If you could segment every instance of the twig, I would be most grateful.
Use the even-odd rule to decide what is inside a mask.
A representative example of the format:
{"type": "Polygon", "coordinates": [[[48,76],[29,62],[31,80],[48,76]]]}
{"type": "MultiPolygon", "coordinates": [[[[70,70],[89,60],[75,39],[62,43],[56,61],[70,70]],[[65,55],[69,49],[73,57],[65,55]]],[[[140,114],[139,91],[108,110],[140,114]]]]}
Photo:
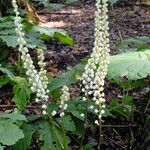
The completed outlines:
{"type": "Polygon", "coordinates": [[[105,134],[104,135],[104,136],[117,145],[126,150],[128,149],[120,145],[112,139],[105,134]]]}
{"type": "Polygon", "coordinates": [[[137,125],[102,125],[102,127],[106,127],[117,128],[122,128],[131,127],[135,127],[137,125]]]}
{"type": "Polygon", "coordinates": [[[150,96],[149,99],[145,108],[144,114],[145,113],[146,113],[149,107],[150,103],[150,96]]]}

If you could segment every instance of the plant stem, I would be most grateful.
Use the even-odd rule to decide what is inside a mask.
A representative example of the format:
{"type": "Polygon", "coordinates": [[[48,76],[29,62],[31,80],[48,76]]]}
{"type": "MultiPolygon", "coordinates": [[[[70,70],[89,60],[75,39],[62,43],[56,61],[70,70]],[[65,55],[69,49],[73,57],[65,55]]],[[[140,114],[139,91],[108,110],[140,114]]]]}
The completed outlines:
{"type": "Polygon", "coordinates": [[[137,125],[102,125],[102,127],[106,127],[115,128],[122,128],[135,127],[137,125]]]}
{"type": "Polygon", "coordinates": [[[21,59],[21,55],[20,50],[18,54],[17,67],[17,71],[19,75],[20,69],[20,65],[21,67],[20,63],[21,59]]]}
{"type": "Polygon", "coordinates": [[[99,119],[99,139],[98,150],[102,149],[101,148],[102,138],[102,121],[103,120],[99,119]]]}
{"type": "Polygon", "coordinates": [[[64,119],[62,118],[61,122],[61,126],[64,137],[64,150],[68,150],[68,147],[66,134],[64,126],[64,119]]]}
{"type": "Polygon", "coordinates": [[[88,102],[86,100],[86,107],[85,116],[84,123],[85,121],[84,128],[82,134],[80,146],[80,150],[82,147],[83,143],[86,130],[88,121],[87,121],[88,107],[88,102]]]}
{"type": "Polygon", "coordinates": [[[47,115],[49,116],[49,119],[51,123],[53,130],[54,131],[59,142],[62,149],[64,149],[64,147],[59,135],[53,123],[53,121],[51,115],[47,115]]]}

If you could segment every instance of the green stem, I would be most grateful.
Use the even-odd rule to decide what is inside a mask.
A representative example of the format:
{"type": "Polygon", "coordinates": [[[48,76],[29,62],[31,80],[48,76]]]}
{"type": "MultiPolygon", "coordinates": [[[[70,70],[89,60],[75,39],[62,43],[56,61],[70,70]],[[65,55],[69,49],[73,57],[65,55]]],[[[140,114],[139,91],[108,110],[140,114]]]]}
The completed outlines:
{"type": "Polygon", "coordinates": [[[101,148],[102,140],[102,121],[103,120],[99,119],[99,139],[98,150],[102,149],[101,148]]]}
{"type": "Polygon", "coordinates": [[[86,130],[88,121],[87,119],[88,109],[88,102],[86,100],[86,109],[84,123],[85,121],[84,128],[82,134],[80,146],[80,150],[82,147],[83,143],[86,130]]]}
{"type": "Polygon", "coordinates": [[[64,150],[64,147],[60,137],[53,123],[53,121],[51,115],[49,115],[49,119],[51,123],[53,130],[54,131],[59,142],[62,149],[64,150]]]}
{"type": "Polygon", "coordinates": [[[64,119],[62,118],[61,122],[61,126],[64,137],[64,150],[68,150],[68,147],[66,134],[64,126],[64,119]]]}
{"type": "Polygon", "coordinates": [[[20,67],[21,65],[20,66],[21,59],[21,55],[20,50],[18,54],[17,67],[17,71],[18,75],[20,71],[20,67]]]}

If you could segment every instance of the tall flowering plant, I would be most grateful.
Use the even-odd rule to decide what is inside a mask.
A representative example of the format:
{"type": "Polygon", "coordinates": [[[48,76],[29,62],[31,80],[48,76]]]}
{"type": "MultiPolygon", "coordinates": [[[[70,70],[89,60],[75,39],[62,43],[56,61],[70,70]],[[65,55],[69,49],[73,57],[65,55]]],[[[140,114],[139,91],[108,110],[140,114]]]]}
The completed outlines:
{"type": "MultiPolygon", "coordinates": [[[[108,22],[108,14],[107,16],[108,10],[108,3],[107,5],[108,0],[97,0],[96,2],[95,21],[95,35],[94,33],[95,38],[94,47],[91,55],[89,60],[85,67],[85,70],[82,76],[82,82],[84,86],[82,89],[82,93],[83,91],[84,93],[83,101],[86,101],[88,97],[89,96],[93,95],[93,100],[98,107],[98,109],[95,109],[95,113],[99,114],[98,115],[99,121],[97,120],[95,120],[95,122],[98,126],[100,124],[102,116],[105,112],[104,110],[105,106],[105,102],[104,85],[104,80],[107,74],[107,70],[109,62],[109,50],[110,52],[109,45],[109,36],[108,29],[109,31],[108,22]]],[[[92,105],[90,108],[94,109],[93,108],[92,105]]]]}
{"type": "Polygon", "coordinates": [[[43,50],[39,49],[37,50],[38,56],[38,64],[40,68],[40,70],[39,72],[36,70],[31,57],[29,53],[29,51],[26,45],[25,35],[23,31],[23,26],[21,22],[21,17],[19,16],[20,14],[18,10],[17,0],[12,0],[12,4],[14,8],[14,11],[16,15],[14,19],[14,22],[16,26],[16,29],[15,29],[18,36],[18,37],[17,41],[19,46],[19,50],[21,54],[21,57],[23,64],[24,69],[26,69],[26,74],[28,77],[29,82],[31,86],[30,88],[32,92],[36,93],[36,97],[35,101],[38,103],[41,103],[43,111],[43,113],[46,113],[47,103],[49,97],[48,95],[49,91],[47,88],[48,80],[46,76],[46,70],[44,69],[45,65],[44,60],[44,55],[43,50]]]}

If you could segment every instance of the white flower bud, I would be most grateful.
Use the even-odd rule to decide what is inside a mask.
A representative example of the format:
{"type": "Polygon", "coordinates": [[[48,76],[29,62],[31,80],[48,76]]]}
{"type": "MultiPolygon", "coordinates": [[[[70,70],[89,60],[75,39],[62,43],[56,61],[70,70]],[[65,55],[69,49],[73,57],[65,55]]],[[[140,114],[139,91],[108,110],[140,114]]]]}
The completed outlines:
{"type": "Polygon", "coordinates": [[[52,111],[51,115],[54,116],[58,113],[56,111],[52,111]]]}
{"type": "Polygon", "coordinates": [[[62,117],[66,114],[63,112],[62,112],[60,113],[60,117],[62,117]]]}

